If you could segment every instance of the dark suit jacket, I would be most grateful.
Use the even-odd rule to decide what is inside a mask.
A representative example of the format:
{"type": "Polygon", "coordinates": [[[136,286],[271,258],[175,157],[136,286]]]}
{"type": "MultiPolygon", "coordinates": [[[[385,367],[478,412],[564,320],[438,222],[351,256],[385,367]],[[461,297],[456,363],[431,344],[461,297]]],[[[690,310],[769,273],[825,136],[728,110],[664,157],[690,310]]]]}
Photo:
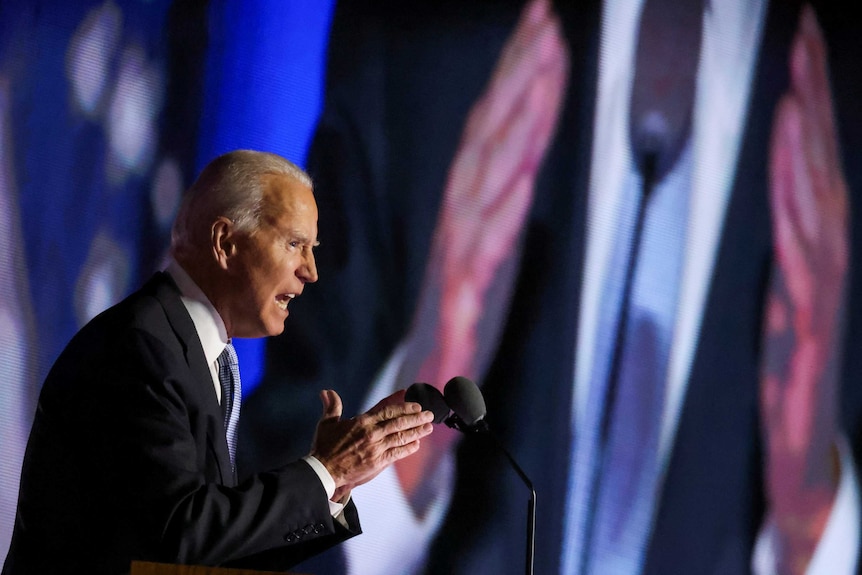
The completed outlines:
{"type": "MultiPolygon", "coordinates": [[[[266,462],[282,448],[274,431],[285,420],[303,421],[286,398],[289,392],[312,393],[321,386],[339,386],[348,405],[358,406],[368,384],[410,328],[445,180],[468,112],[484,88],[523,1],[430,2],[341,2],[335,15],[330,44],[326,103],[308,161],[320,209],[319,283],[307,290],[283,336],[269,341],[266,377],[247,405],[257,416],[245,419],[246,454],[266,462]]],[[[787,56],[800,4],[779,2],[770,6],[757,65],[741,151],[680,420],[648,550],[645,574],[747,574],[764,507],[758,392],[762,302],[772,257],[766,171],[773,109],[787,86],[787,56]]],[[[556,136],[546,158],[527,225],[523,263],[501,344],[483,386],[490,424],[534,482],[537,492],[536,573],[559,573],[571,435],[570,420],[595,99],[600,2],[559,2],[572,58],[568,93],[556,136]]],[[[454,500],[429,553],[427,574],[516,574],[523,563],[527,491],[493,445],[471,436],[459,444],[454,500]]],[[[858,79],[849,55],[858,52],[858,38],[835,11],[819,11],[831,45],[833,84],[844,151],[859,149],[858,79]]],[[[859,421],[858,360],[847,361],[843,406],[847,431],[857,439],[859,421]]],[[[860,191],[859,169],[845,162],[852,192],[860,191]]],[[[851,319],[850,342],[859,340],[857,321],[851,319]]],[[[854,291],[850,310],[859,305],[854,291]]]]}
{"type": "Polygon", "coordinates": [[[116,574],[127,572],[132,559],[193,564],[233,564],[256,568],[286,569],[303,559],[360,532],[355,508],[351,503],[345,512],[352,529],[343,529],[330,515],[326,494],[313,470],[302,461],[281,465],[237,483],[231,469],[220,408],[214,391],[212,378],[193,324],[169,275],[160,272],[136,293],[91,321],[74,337],[54,365],[43,386],[23,466],[19,504],[11,547],[3,571],[4,575],[61,573],[116,574]]]}

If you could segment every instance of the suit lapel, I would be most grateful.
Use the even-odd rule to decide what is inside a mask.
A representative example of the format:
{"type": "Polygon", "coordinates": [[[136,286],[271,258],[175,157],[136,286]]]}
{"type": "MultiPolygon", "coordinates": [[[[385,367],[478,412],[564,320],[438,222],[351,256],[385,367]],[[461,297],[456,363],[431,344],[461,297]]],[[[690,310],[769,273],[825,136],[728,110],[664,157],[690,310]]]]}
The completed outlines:
{"type": "Polygon", "coordinates": [[[194,324],[181,299],[179,289],[168,273],[158,272],[150,281],[147,286],[162,306],[175,335],[182,346],[187,364],[196,384],[199,388],[204,413],[207,420],[207,439],[208,447],[215,458],[221,475],[221,482],[227,485],[235,485],[236,479],[231,467],[222,414],[213,386],[212,375],[194,324]]]}

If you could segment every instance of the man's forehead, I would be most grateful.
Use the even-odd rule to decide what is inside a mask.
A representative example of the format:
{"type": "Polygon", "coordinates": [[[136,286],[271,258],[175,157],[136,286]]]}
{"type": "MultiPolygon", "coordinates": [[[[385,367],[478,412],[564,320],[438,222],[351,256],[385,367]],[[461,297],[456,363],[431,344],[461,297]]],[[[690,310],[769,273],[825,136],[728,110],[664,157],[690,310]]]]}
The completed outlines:
{"type": "Polygon", "coordinates": [[[280,174],[264,174],[261,178],[263,190],[263,197],[265,208],[280,211],[294,211],[301,212],[305,210],[317,210],[312,190],[302,182],[291,176],[280,174]]]}
{"type": "Polygon", "coordinates": [[[271,226],[277,229],[281,235],[287,235],[304,240],[315,241],[317,232],[317,209],[313,194],[310,188],[292,176],[277,174],[267,174],[263,184],[263,219],[271,226]]]}

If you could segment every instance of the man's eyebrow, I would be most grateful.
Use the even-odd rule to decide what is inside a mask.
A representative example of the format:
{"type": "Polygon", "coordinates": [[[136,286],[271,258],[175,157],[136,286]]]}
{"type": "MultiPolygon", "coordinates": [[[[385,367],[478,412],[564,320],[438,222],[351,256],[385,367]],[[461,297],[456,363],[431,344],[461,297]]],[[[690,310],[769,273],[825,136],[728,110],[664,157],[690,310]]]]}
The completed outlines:
{"type": "Polygon", "coordinates": [[[282,235],[286,241],[297,241],[301,243],[308,244],[312,245],[312,247],[316,247],[320,245],[320,241],[316,238],[312,240],[308,236],[303,233],[296,230],[289,230],[282,235]]]}

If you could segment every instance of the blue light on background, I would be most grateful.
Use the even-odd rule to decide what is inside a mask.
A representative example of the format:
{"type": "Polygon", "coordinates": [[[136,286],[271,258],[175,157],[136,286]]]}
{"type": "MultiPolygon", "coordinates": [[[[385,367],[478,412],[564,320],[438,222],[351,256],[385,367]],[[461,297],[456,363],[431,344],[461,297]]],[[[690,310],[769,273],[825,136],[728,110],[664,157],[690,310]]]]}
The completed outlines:
{"type": "MultiPolygon", "coordinates": [[[[327,39],[333,8],[333,0],[232,0],[213,4],[210,9],[210,43],[206,65],[204,108],[202,116],[197,170],[219,154],[238,148],[264,150],[277,153],[304,167],[307,148],[322,105],[323,81],[327,39]]],[[[263,368],[264,339],[234,340],[239,359],[244,392],[251,392],[259,382],[263,368]]]]}

